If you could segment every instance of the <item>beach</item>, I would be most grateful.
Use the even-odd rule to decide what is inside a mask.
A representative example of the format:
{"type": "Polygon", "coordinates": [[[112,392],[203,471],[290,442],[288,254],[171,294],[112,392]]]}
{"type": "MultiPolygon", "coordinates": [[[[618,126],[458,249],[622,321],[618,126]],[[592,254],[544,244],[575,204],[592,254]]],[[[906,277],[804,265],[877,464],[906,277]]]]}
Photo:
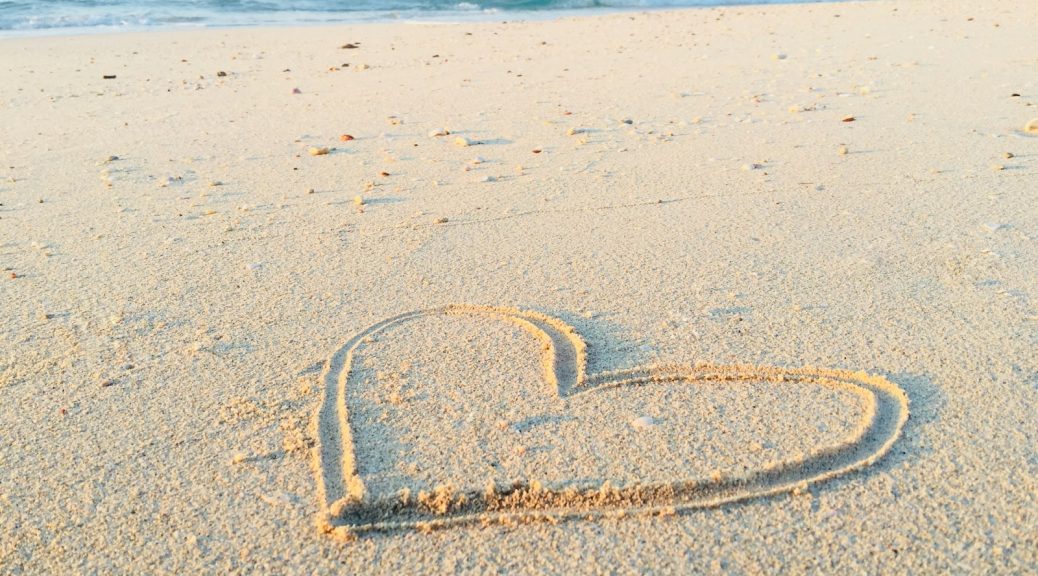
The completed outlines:
{"type": "Polygon", "coordinates": [[[229,28],[0,37],[0,573],[517,573],[971,573],[1020,574],[1038,568],[1038,46],[1035,2],[884,1],[700,8],[539,19],[229,28]]]}

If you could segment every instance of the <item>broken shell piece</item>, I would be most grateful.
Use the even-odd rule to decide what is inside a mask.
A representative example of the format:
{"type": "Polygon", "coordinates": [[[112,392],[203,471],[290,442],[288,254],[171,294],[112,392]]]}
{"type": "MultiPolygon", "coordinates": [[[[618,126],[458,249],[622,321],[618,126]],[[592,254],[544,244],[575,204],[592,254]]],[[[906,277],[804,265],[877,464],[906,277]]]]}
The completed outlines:
{"type": "Polygon", "coordinates": [[[429,137],[439,137],[449,135],[450,131],[445,128],[435,130],[431,131],[428,134],[429,137]]]}
{"type": "Polygon", "coordinates": [[[309,150],[309,154],[312,156],[326,155],[330,153],[330,149],[327,147],[311,147],[309,150]]]}
{"type": "Polygon", "coordinates": [[[472,145],[472,141],[464,137],[459,136],[454,139],[454,145],[461,147],[467,147],[472,145]]]}
{"type": "Polygon", "coordinates": [[[658,425],[658,422],[653,418],[649,416],[642,416],[635,419],[631,422],[631,426],[636,429],[645,429],[654,427],[658,425]]]}

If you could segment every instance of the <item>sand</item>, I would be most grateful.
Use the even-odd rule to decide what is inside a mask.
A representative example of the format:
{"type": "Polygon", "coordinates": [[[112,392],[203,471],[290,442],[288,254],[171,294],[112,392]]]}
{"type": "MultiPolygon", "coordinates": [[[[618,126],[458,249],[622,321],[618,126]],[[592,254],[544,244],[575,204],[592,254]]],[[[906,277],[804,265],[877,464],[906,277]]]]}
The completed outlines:
{"type": "Polygon", "coordinates": [[[1038,138],[1027,126],[1038,117],[1038,6],[1022,0],[986,4],[925,0],[627,13],[540,21],[183,31],[0,39],[0,573],[685,573],[689,572],[1022,573],[1038,564],[1038,212],[1038,138]],[[454,303],[519,309],[559,321],[550,345],[528,326],[487,314],[443,314],[454,303]],[[423,309],[429,312],[366,339],[366,327],[423,309]],[[563,344],[577,336],[587,344],[585,365],[563,344]],[[351,343],[360,343],[352,371],[341,372],[351,343]],[[691,496],[737,495],[708,507],[691,496]],[[594,387],[630,376],[643,384],[594,387]],[[331,498],[325,479],[342,483],[331,498]]]}

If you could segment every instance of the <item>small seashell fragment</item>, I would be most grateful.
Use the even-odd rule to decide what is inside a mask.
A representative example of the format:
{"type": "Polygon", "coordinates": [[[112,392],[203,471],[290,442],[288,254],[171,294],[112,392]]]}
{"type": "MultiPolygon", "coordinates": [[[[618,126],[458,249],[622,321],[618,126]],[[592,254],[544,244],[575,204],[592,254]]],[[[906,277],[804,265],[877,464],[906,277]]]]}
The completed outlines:
{"type": "Polygon", "coordinates": [[[428,137],[439,137],[449,135],[450,131],[445,128],[440,128],[442,129],[433,130],[428,133],[428,137]]]}
{"type": "Polygon", "coordinates": [[[567,135],[571,136],[579,134],[583,132],[583,130],[579,128],[574,128],[572,127],[567,130],[567,135]]]}
{"type": "Polygon", "coordinates": [[[1024,132],[1030,134],[1038,134],[1038,118],[1031,120],[1027,122],[1024,128],[1024,132]]]}
{"type": "Polygon", "coordinates": [[[469,139],[459,136],[454,139],[454,145],[461,147],[467,147],[473,144],[469,139]]]}
{"type": "Polygon", "coordinates": [[[848,149],[846,145],[842,145],[838,147],[838,154],[843,155],[847,155],[848,153],[848,149]]]}
{"type": "Polygon", "coordinates": [[[631,426],[636,429],[646,429],[654,427],[658,425],[658,422],[653,418],[649,416],[642,416],[635,419],[631,422],[631,426]]]}
{"type": "Polygon", "coordinates": [[[845,123],[853,122],[857,120],[856,119],[853,115],[848,115],[843,117],[841,121],[845,123]]]}
{"type": "Polygon", "coordinates": [[[343,142],[351,141],[355,139],[353,135],[347,134],[342,134],[339,139],[343,142]]]}
{"type": "Polygon", "coordinates": [[[1015,157],[1015,155],[1011,152],[1005,152],[1002,156],[1006,159],[1010,159],[1015,157]]]}
{"type": "Polygon", "coordinates": [[[309,154],[312,156],[326,155],[330,153],[330,149],[327,147],[311,147],[309,150],[309,154]]]}
{"type": "Polygon", "coordinates": [[[992,164],[990,168],[994,171],[1003,171],[1006,167],[1002,164],[992,164]]]}
{"type": "Polygon", "coordinates": [[[356,195],[353,200],[353,203],[358,206],[362,206],[366,203],[361,195],[356,195]]]}

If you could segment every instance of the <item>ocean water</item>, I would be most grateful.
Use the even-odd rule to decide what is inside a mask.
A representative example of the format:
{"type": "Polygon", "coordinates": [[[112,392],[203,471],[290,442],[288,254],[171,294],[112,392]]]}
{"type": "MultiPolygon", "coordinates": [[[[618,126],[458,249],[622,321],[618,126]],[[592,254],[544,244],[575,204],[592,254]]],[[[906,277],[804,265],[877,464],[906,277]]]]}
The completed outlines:
{"type": "Polygon", "coordinates": [[[577,12],[762,3],[781,3],[806,0],[0,0],[0,34],[37,31],[58,30],[63,32],[161,27],[245,26],[256,25],[306,24],[397,19],[458,20],[549,16],[560,11],[577,12]]]}

